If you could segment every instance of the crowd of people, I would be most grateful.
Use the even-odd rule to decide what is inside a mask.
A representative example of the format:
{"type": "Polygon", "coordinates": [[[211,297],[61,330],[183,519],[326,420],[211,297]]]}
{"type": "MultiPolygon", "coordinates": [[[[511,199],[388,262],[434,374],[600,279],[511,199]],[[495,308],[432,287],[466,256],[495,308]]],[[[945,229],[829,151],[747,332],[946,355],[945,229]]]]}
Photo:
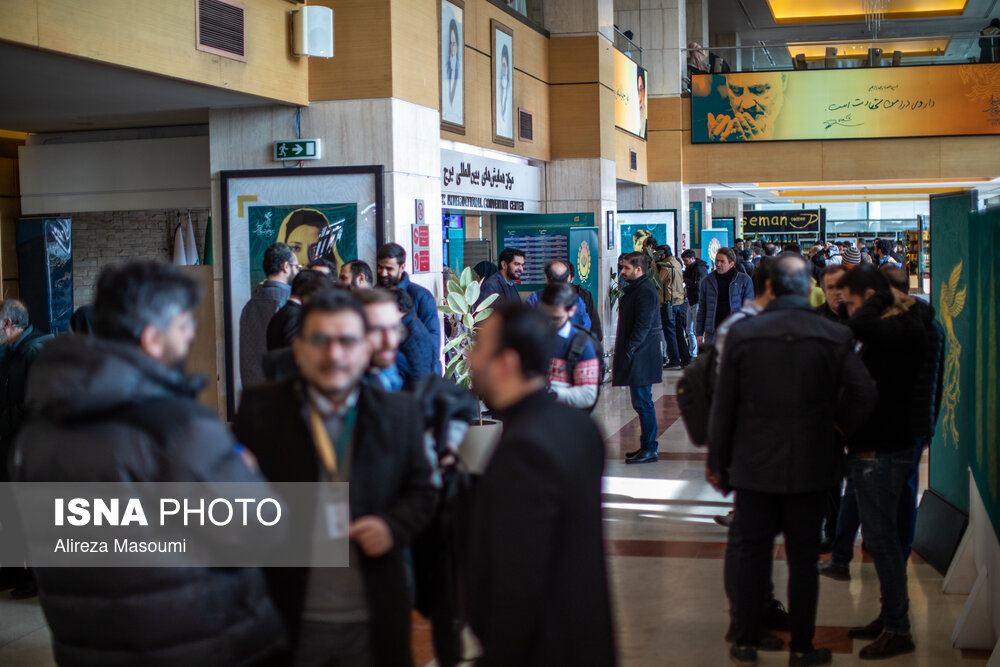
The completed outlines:
{"type": "MultiPolygon", "coordinates": [[[[410,619],[414,607],[430,619],[438,664],[453,665],[473,657],[480,665],[613,665],[615,657],[601,515],[602,436],[589,414],[597,402],[605,369],[601,324],[590,292],[573,283],[573,264],[559,259],[545,265],[546,286],[523,301],[516,290],[526,253],[507,247],[482,281],[477,302],[493,311],[478,323],[467,361],[476,398],[442,375],[442,333],[435,298],[409,278],[404,248],[392,242],[378,249],[375,269],[359,259],[337,266],[321,260],[302,268],[290,247],[277,242],[263,254],[265,275],[241,313],[238,346],[243,395],[229,427],[194,400],[204,383],[184,372],[200,296],[196,284],[169,265],[139,262],[104,270],[85,330],[52,339],[33,330],[23,304],[12,298],[0,303],[3,346],[0,430],[5,479],[27,482],[136,481],[350,482],[350,566],[339,568],[38,569],[32,577],[24,552],[0,552],[0,577],[20,598],[39,593],[60,665],[411,665],[410,619]],[[474,480],[459,466],[461,438],[484,407],[504,428],[486,472],[474,480]],[[478,640],[479,655],[468,655],[461,634],[467,626],[478,640]]],[[[917,467],[934,428],[940,398],[943,337],[931,306],[908,295],[908,275],[894,262],[892,245],[877,242],[870,262],[854,260],[855,247],[741,246],[720,249],[711,268],[688,249],[654,246],[623,255],[611,384],[627,388],[640,425],[638,447],[624,459],[632,465],[658,461],[656,413],[651,393],[666,369],[685,369],[684,380],[702,379],[708,483],[734,496],[725,563],[732,662],[754,666],[758,651],[785,647],[772,630],[789,629],[792,666],[830,664],[830,651],[813,647],[819,574],[844,581],[859,527],[879,576],[882,608],[877,620],[851,629],[851,637],[871,639],[861,658],[885,658],[915,650],[909,627],[906,566],[914,531],[917,467]],[[789,570],[787,608],[777,599],[770,574],[774,538],[783,532],[789,570]],[[831,561],[817,566],[819,553],[833,550],[831,561]]],[[[2,531],[24,531],[10,502],[0,503],[2,531]]],[[[316,536],[305,533],[287,538],[307,546],[316,536]]],[[[445,318],[445,335],[464,323],[445,318]]]]}

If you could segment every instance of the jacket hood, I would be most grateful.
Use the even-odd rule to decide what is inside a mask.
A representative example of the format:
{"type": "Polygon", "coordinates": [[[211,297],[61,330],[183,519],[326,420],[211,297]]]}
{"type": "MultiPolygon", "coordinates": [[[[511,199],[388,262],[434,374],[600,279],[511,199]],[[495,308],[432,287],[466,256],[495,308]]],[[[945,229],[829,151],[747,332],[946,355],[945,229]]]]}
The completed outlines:
{"type": "Polygon", "coordinates": [[[134,345],[77,335],[59,336],[47,344],[32,367],[27,386],[27,403],[30,409],[55,420],[80,417],[103,412],[155,398],[170,397],[194,397],[205,385],[204,378],[187,376],[180,371],[163,365],[149,357],[134,345]]]}

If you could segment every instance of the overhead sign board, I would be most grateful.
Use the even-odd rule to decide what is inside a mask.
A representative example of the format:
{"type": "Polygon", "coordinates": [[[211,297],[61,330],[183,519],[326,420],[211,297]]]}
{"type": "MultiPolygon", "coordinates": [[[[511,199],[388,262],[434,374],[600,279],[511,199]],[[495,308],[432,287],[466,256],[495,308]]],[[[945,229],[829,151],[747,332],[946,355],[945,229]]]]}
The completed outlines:
{"type": "Polygon", "coordinates": [[[441,149],[442,174],[441,178],[442,194],[441,204],[444,209],[496,211],[501,212],[538,213],[541,209],[541,194],[542,172],[540,168],[521,163],[498,160],[446,149],[441,149]]]}
{"type": "Polygon", "coordinates": [[[320,158],[321,144],[320,139],[305,139],[301,140],[278,141],[274,143],[274,160],[278,161],[293,160],[314,160],[320,158]]]}
{"type": "Polygon", "coordinates": [[[810,210],[778,210],[774,211],[760,210],[743,213],[743,234],[774,234],[807,233],[821,234],[825,221],[825,209],[814,209],[810,210]]]}

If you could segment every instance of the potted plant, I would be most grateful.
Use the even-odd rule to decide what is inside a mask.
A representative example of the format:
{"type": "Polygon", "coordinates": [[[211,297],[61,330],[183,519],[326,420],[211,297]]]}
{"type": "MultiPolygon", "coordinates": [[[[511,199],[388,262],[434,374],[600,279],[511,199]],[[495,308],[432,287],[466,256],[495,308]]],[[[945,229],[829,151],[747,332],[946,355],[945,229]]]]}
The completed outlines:
{"type": "MultiPolygon", "coordinates": [[[[492,295],[476,306],[480,294],[481,284],[475,278],[471,268],[467,266],[458,278],[449,280],[446,285],[446,298],[438,308],[447,317],[451,318],[452,336],[442,350],[448,359],[444,375],[467,389],[471,388],[468,356],[473,344],[473,337],[477,326],[492,313],[491,305],[499,295],[492,295]]],[[[501,424],[494,420],[483,420],[481,410],[478,424],[472,424],[459,447],[459,458],[467,471],[476,474],[483,474],[500,436],[501,424]]]]}

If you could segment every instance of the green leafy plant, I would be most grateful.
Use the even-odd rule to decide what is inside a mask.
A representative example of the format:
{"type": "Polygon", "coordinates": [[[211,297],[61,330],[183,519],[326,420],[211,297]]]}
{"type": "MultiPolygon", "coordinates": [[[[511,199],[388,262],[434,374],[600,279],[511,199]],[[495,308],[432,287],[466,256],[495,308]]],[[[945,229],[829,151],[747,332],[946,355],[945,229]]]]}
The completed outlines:
{"type": "Polygon", "coordinates": [[[471,388],[471,380],[469,372],[468,355],[472,345],[476,327],[492,313],[491,305],[498,298],[498,294],[491,295],[476,307],[482,284],[475,279],[472,269],[467,266],[458,278],[449,280],[447,284],[447,297],[438,309],[447,316],[452,318],[454,334],[442,349],[446,357],[451,353],[445,369],[445,378],[452,378],[459,384],[467,389],[471,388]]]}

